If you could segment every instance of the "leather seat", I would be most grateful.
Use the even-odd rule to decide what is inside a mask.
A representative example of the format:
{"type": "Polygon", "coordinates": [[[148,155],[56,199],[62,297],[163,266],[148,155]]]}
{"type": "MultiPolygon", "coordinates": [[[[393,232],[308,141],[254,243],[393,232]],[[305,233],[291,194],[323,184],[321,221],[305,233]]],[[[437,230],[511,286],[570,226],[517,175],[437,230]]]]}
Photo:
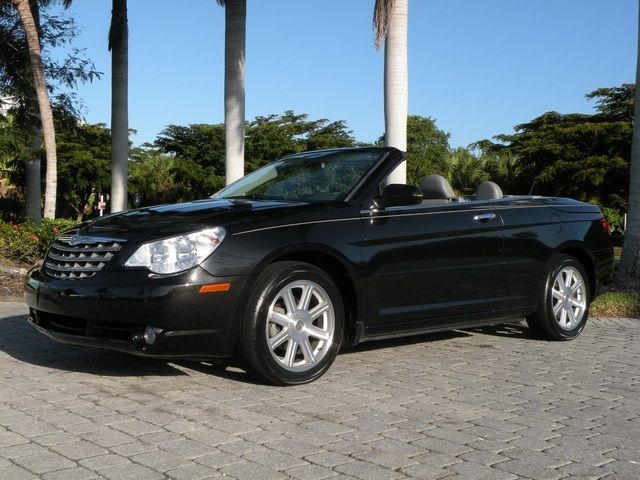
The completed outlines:
{"type": "Polygon", "coordinates": [[[500,187],[495,183],[490,181],[486,181],[477,186],[475,198],[477,200],[486,200],[499,199],[503,197],[503,193],[500,187]]]}
{"type": "Polygon", "coordinates": [[[450,184],[443,176],[436,174],[429,174],[420,182],[420,188],[423,194],[423,198],[426,200],[445,200],[450,201],[456,197],[454,192],[450,184]]]}

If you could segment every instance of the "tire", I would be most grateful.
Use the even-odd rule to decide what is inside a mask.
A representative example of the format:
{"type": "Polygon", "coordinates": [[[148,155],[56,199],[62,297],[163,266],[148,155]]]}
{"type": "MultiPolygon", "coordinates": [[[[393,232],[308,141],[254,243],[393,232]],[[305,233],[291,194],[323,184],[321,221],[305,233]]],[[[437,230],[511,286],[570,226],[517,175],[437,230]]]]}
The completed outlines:
{"type": "Polygon", "coordinates": [[[590,303],[590,289],[589,278],[582,264],[572,256],[562,254],[553,256],[550,262],[552,266],[545,276],[543,285],[539,286],[538,301],[538,310],[526,319],[530,329],[536,336],[551,340],[570,340],[576,338],[584,329],[588,318],[590,303]]]}
{"type": "Polygon", "coordinates": [[[341,345],[344,329],[344,310],[341,296],[332,279],[323,271],[313,265],[299,262],[277,262],[266,267],[254,284],[244,316],[239,348],[248,370],[260,379],[275,385],[298,385],[316,380],[327,371],[333,362],[341,345]]]}

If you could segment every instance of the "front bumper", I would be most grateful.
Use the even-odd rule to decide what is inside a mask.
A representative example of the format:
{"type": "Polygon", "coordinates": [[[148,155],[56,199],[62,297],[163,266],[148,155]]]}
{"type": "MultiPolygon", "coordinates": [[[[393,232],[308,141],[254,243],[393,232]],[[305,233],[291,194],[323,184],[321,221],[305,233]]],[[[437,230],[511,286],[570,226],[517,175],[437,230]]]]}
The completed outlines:
{"type": "Polygon", "coordinates": [[[230,356],[234,350],[240,319],[240,313],[248,276],[214,277],[199,267],[186,273],[167,277],[153,277],[140,270],[100,272],[88,280],[59,280],[46,277],[36,267],[27,273],[25,289],[25,300],[30,309],[29,323],[42,334],[64,343],[112,349],[140,355],[168,358],[213,358],[230,356]],[[230,290],[210,293],[198,293],[202,285],[230,283],[230,290]],[[156,337],[152,344],[143,339],[145,327],[153,327],[156,337]]]}

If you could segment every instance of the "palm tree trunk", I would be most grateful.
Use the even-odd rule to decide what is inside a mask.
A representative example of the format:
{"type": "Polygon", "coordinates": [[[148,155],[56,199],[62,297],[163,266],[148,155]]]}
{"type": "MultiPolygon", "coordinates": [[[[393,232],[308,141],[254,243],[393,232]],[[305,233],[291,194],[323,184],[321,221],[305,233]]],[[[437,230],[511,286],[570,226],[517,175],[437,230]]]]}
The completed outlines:
{"type": "Polygon", "coordinates": [[[112,166],[110,208],[112,213],[127,209],[128,155],[128,33],[127,0],[113,0],[111,26],[109,34],[109,48],[112,52],[112,94],[111,117],[111,160],[112,166]]]}
{"type": "Polygon", "coordinates": [[[30,157],[27,159],[25,173],[25,216],[35,224],[40,225],[42,218],[41,193],[41,158],[42,136],[40,128],[36,125],[32,125],[30,129],[31,136],[30,143],[30,157]]]}
{"type": "Polygon", "coordinates": [[[45,147],[46,165],[44,218],[55,218],[57,185],[57,163],[55,133],[52,110],[47,88],[41,56],[39,35],[29,0],[12,0],[14,6],[18,12],[25,32],[30,59],[31,68],[34,81],[34,86],[37,98],[45,147]]]}
{"type": "MultiPolygon", "coordinates": [[[[407,51],[408,19],[408,0],[395,0],[389,18],[388,30],[385,38],[384,81],[385,136],[385,145],[397,148],[402,151],[406,151],[406,139],[408,108],[408,72],[407,51]]],[[[406,162],[402,162],[389,176],[388,183],[406,183],[406,162]]]]}
{"type": "Polygon", "coordinates": [[[226,185],[231,183],[244,175],[245,120],[245,56],[246,0],[226,0],[225,5],[225,132],[226,158],[226,185]]]}
{"type": "MultiPolygon", "coordinates": [[[[632,285],[640,285],[640,33],[639,31],[637,64],[633,130],[630,169],[630,177],[627,222],[627,227],[625,232],[623,249],[618,271],[618,281],[623,284],[632,285]]],[[[640,12],[638,24],[640,25],[640,12]]]]}

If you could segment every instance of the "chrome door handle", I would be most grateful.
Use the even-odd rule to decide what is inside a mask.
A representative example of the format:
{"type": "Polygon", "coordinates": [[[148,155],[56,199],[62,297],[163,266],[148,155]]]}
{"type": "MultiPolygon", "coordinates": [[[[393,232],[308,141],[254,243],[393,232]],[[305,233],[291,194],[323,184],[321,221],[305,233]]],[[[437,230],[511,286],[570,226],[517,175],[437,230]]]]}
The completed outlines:
{"type": "Polygon", "coordinates": [[[477,222],[485,222],[496,219],[496,214],[494,213],[481,213],[483,214],[478,214],[473,217],[473,220],[477,222]]]}

